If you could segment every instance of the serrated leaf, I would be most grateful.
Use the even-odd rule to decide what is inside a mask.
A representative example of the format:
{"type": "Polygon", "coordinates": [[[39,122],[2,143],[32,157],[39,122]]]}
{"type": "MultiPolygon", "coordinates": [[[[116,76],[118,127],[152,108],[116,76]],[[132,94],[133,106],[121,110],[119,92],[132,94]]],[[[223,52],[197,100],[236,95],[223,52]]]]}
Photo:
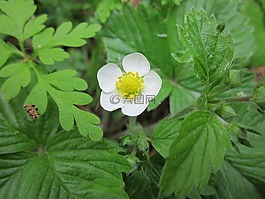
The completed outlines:
{"type": "Polygon", "coordinates": [[[144,198],[153,199],[157,198],[158,189],[158,185],[161,171],[163,162],[163,159],[158,155],[154,155],[148,161],[144,162],[140,165],[139,164],[139,169],[138,169],[126,177],[125,181],[126,185],[126,191],[128,194],[130,199],[135,199],[144,198]]]}
{"type": "Polygon", "coordinates": [[[1,88],[1,90],[3,93],[5,97],[5,99],[9,100],[10,99],[17,96],[21,88],[21,87],[25,87],[28,86],[31,80],[30,67],[30,63],[14,63],[16,64],[11,64],[6,66],[0,70],[0,77],[9,77],[4,83],[1,88]]]}
{"type": "Polygon", "coordinates": [[[38,120],[33,122],[27,118],[27,114],[23,107],[24,106],[24,102],[27,96],[26,92],[21,92],[17,98],[11,100],[7,103],[4,99],[2,93],[0,93],[0,130],[0,153],[5,154],[16,153],[26,151],[30,151],[36,148],[37,144],[43,144],[49,135],[53,135],[57,131],[58,125],[58,117],[57,110],[53,103],[50,103],[50,109],[46,111],[46,114],[39,117],[38,120]]]}
{"type": "Polygon", "coordinates": [[[166,27],[164,23],[157,23],[157,21],[163,21],[161,15],[155,10],[150,8],[147,12],[147,9],[140,4],[138,7],[137,11],[132,7],[128,5],[124,5],[123,9],[118,12],[114,12],[107,21],[105,29],[103,31],[104,38],[103,38],[106,48],[108,57],[108,62],[117,63],[118,57],[123,57],[127,54],[134,52],[140,52],[144,54],[150,62],[152,68],[161,69],[161,71],[169,77],[173,77],[172,70],[176,63],[170,54],[171,52],[168,46],[170,42],[166,39],[167,35],[164,37],[158,36],[161,35],[167,34],[166,27]]]}
{"type": "Polygon", "coordinates": [[[235,104],[232,106],[239,117],[231,119],[231,123],[236,123],[241,124],[239,125],[248,129],[252,129],[261,134],[248,133],[247,138],[253,147],[251,148],[241,145],[237,145],[241,154],[231,151],[225,155],[226,160],[228,160],[232,166],[236,168],[240,173],[249,179],[252,183],[256,184],[260,184],[265,185],[265,172],[264,174],[265,166],[265,153],[264,149],[265,135],[264,131],[265,127],[265,123],[264,116],[258,112],[253,104],[249,103],[243,103],[235,104]]]}
{"type": "Polygon", "coordinates": [[[54,63],[54,61],[62,61],[70,56],[70,55],[61,48],[57,48],[60,46],[78,47],[82,46],[86,43],[85,39],[93,37],[100,29],[101,27],[97,24],[88,25],[87,23],[82,23],[73,29],[72,28],[72,22],[65,22],[59,26],[55,32],[53,28],[46,29],[33,37],[33,46],[38,55],[40,59],[44,64],[48,64],[50,65],[54,63]]]}
{"type": "Polygon", "coordinates": [[[7,1],[1,1],[0,4],[0,9],[7,15],[0,15],[0,32],[8,35],[16,37],[18,40],[23,42],[23,29],[25,24],[30,17],[34,14],[36,10],[36,6],[34,5],[34,1],[30,0],[11,0],[7,1]]]}
{"type": "Polygon", "coordinates": [[[206,185],[209,179],[212,168],[216,170],[221,167],[223,160],[225,148],[230,147],[230,141],[227,130],[219,119],[212,113],[204,111],[196,111],[186,118],[182,123],[179,134],[171,145],[168,158],[163,170],[160,183],[161,186],[160,191],[160,196],[168,196],[173,193],[180,198],[185,198],[193,188],[200,190],[206,185]]]}
{"type": "Polygon", "coordinates": [[[1,124],[0,131],[0,151],[1,155],[0,162],[0,195],[6,199],[27,198],[94,198],[98,197],[103,198],[127,198],[127,195],[123,189],[124,185],[122,179],[121,172],[129,171],[131,167],[127,161],[121,156],[108,144],[104,142],[94,142],[81,136],[76,129],[68,133],[64,131],[58,132],[58,117],[56,107],[50,102],[46,113],[33,122],[26,119],[26,114],[23,108],[23,103],[26,97],[26,92],[21,92],[18,98],[11,100],[9,103],[5,102],[0,92],[0,120],[1,124]]]}
{"type": "Polygon", "coordinates": [[[231,35],[222,29],[218,28],[219,26],[216,21],[215,17],[212,15],[208,18],[206,14],[203,10],[199,11],[195,11],[195,8],[185,16],[184,22],[184,26],[178,26],[178,35],[182,44],[189,52],[193,56],[194,66],[194,71],[200,80],[206,83],[212,82],[221,79],[226,72],[229,67],[230,67],[233,56],[234,50],[233,40],[231,35]]]}
{"type": "Polygon", "coordinates": [[[167,119],[162,120],[159,124],[155,129],[152,135],[151,139],[153,147],[165,158],[167,158],[169,154],[169,149],[172,143],[178,135],[179,133],[180,125],[182,121],[183,120],[175,119],[169,119],[165,118],[167,119]]]}
{"type": "Polygon", "coordinates": [[[189,53],[191,52],[185,51],[179,51],[175,53],[173,53],[171,54],[174,59],[180,63],[185,63],[192,62],[193,60],[193,58],[191,54],[189,53]]]}
{"type": "Polygon", "coordinates": [[[127,198],[127,194],[122,189],[124,185],[121,176],[121,171],[129,171],[130,165],[125,159],[118,155],[104,143],[95,143],[82,137],[75,131],[67,133],[61,133],[48,141],[46,150],[49,155],[45,155],[45,151],[41,152],[29,153],[24,152],[12,154],[2,155],[0,161],[0,168],[1,172],[0,177],[0,192],[2,196],[8,199],[14,199],[18,197],[29,198],[47,197],[72,198],[94,198],[96,197],[105,198],[109,197],[114,198],[127,198]]]}
{"type": "Polygon", "coordinates": [[[192,91],[180,86],[174,86],[170,97],[169,99],[170,101],[170,113],[173,115],[177,114],[177,113],[191,105],[195,103],[197,98],[199,97],[199,93],[197,92],[192,91]]]}
{"type": "Polygon", "coordinates": [[[223,167],[220,171],[216,176],[215,183],[216,196],[219,198],[236,199],[238,198],[245,199],[253,198],[258,199],[262,199],[263,197],[262,195],[255,186],[234,167],[227,161],[224,161],[223,167]]]}
{"type": "MultiPolygon", "coordinates": [[[[168,38],[173,37],[174,41],[171,46],[172,49],[171,52],[175,52],[179,51],[179,38],[176,38],[175,30],[171,28],[176,24],[182,24],[185,13],[190,11],[193,8],[206,10],[208,15],[214,14],[217,19],[219,25],[225,22],[227,28],[231,33],[234,39],[235,47],[234,59],[243,58],[247,58],[248,60],[254,51],[254,48],[250,49],[247,47],[255,45],[254,41],[253,28],[249,22],[249,17],[241,13],[242,7],[242,2],[227,0],[212,1],[204,0],[190,0],[188,1],[184,1],[177,7],[172,7],[167,11],[168,15],[168,38]]],[[[257,17],[252,14],[253,20],[257,21],[256,19],[257,17]]],[[[251,11],[251,8],[246,10],[251,11]]],[[[260,24],[262,23],[260,20],[260,24]]]]}

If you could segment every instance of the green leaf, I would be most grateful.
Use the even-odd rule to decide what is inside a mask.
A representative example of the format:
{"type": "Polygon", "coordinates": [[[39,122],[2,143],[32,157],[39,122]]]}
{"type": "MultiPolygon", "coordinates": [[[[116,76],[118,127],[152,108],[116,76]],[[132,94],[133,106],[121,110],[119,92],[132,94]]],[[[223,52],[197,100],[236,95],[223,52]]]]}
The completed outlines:
{"type": "MultiPolygon", "coordinates": [[[[265,38],[264,17],[264,7],[265,3],[264,0],[260,1],[246,0],[248,1],[242,1],[241,10],[248,19],[249,23],[253,26],[253,31],[251,31],[252,36],[253,35],[255,39],[251,46],[252,46],[251,50],[255,52],[253,54],[251,57],[250,61],[249,66],[253,67],[258,66],[263,66],[265,62],[265,56],[264,58],[265,50],[265,38]]],[[[249,50],[251,49],[246,49],[249,50]]]]}
{"type": "Polygon", "coordinates": [[[179,51],[175,53],[173,53],[171,54],[175,60],[179,62],[180,63],[188,63],[193,61],[192,55],[188,52],[190,51],[185,50],[187,51],[179,51]]]}
{"type": "Polygon", "coordinates": [[[162,86],[159,93],[158,94],[155,98],[155,99],[154,103],[149,103],[148,110],[149,111],[156,109],[170,94],[172,90],[173,87],[169,80],[165,78],[162,78],[162,86]]]}
{"type": "Polygon", "coordinates": [[[38,82],[31,91],[26,100],[24,104],[34,104],[38,109],[39,114],[44,114],[47,108],[48,102],[46,88],[46,86],[44,82],[38,82]]]}
{"type": "Polygon", "coordinates": [[[232,36],[221,28],[222,24],[218,25],[213,14],[208,18],[206,14],[203,10],[199,11],[195,11],[194,9],[185,16],[184,22],[184,26],[178,26],[178,35],[182,44],[189,52],[192,55],[194,63],[194,71],[201,81],[207,83],[215,81],[221,79],[226,72],[229,67],[230,67],[234,52],[234,48],[232,36]]]}
{"type": "Polygon", "coordinates": [[[56,103],[59,109],[59,117],[60,123],[64,130],[68,131],[72,129],[75,121],[77,125],[78,129],[83,136],[88,137],[94,141],[98,141],[102,138],[103,134],[102,129],[95,125],[100,124],[100,119],[96,116],[88,112],[79,109],[74,105],[84,105],[88,104],[92,102],[92,97],[88,94],[75,91],[72,91],[76,88],[87,88],[87,84],[81,80],[76,81],[76,77],[72,77],[76,75],[76,71],[70,70],[63,70],[47,75],[43,75],[43,80],[46,80],[46,85],[45,85],[47,93],[49,93],[56,103]],[[74,79],[71,84],[67,85],[65,82],[74,79]],[[55,86],[60,89],[62,90],[58,90],[51,85],[55,86]]]}
{"type": "Polygon", "coordinates": [[[1,88],[1,93],[2,91],[4,95],[6,100],[8,100],[17,96],[21,89],[21,87],[25,87],[28,86],[31,80],[30,67],[30,63],[26,62],[27,63],[19,63],[11,64],[6,66],[0,70],[0,77],[9,77],[4,83],[1,88]]]}
{"type": "Polygon", "coordinates": [[[121,0],[104,0],[100,2],[96,10],[96,13],[101,22],[105,23],[110,15],[111,11],[117,9],[121,9],[122,7],[122,5],[121,0]]]}
{"type": "Polygon", "coordinates": [[[212,113],[204,111],[196,111],[186,118],[182,123],[179,134],[171,145],[168,158],[163,170],[160,183],[161,186],[160,191],[160,196],[168,196],[173,193],[180,198],[186,198],[187,194],[194,188],[200,190],[206,185],[209,179],[212,168],[216,170],[221,167],[223,160],[225,148],[230,147],[230,142],[228,133],[222,122],[212,113]]]}
{"type": "Polygon", "coordinates": [[[216,195],[218,198],[237,199],[237,198],[246,199],[253,198],[258,199],[262,199],[263,197],[262,195],[254,185],[244,176],[234,167],[228,162],[224,161],[223,167],[220,171],[216,176],[216,182],[215,187],[216,191],[216,195]]]}
{"type": "Polygon", "coordinates": [[[180,5],[180,3],[184,0],[161,0],[161,4],[164,5],[171,3],[174,3],[176,5],[180,5]]]}
{"type": "Polygon", "coordinates": [[[45,149],[39,148],[40,151],[33,153],[19,153],[3,155],[0,160],[1,164],[0,168],[1,172],[0,177],[0,192],[2,196],[8,199],[20,197],[25,198],[51,197],[68,198],[93,198],[97,197],[104,198],[108,197],[115,198],[127,198],[126,194],[122,189],[124,185],[120,172],[127,171],[131,168],[125,159],[118,155],[104,143],[96,143],[80,137],[76,131],[68,133],[61,133],[48,142],[45,149]]]}
{"type": "Polygon", "coordinates": [[[6,199],[27,198],[33,199],[38,198],[94,198],[98,197],[103,198],[128,198],[124,190],[121,172],[126,172],[132,168],[127,161],[105,142],[94,142],[81,136],[76,129],[69,132],[62,131],[58,133],[58,119],[57,110],[53,103],[49,103],[49,106],[45,114],[40,116],[35,122],[26,119],[26,113],[23,108],[23,102],[26,97],[25,92],[21,92],[18,98],[11,100],[7,105],[0,92],[0,120],[1,124],[0,131],[0,147],[1,151],[0,164],[0,195],[6,199]]]}
{"type": "Polygon", "coordinates": [[[162,120],[159,124],[155,129],[151,137],[152,145],[164,158],[167,158],[169,155],[169,149],[172,143],[178,135],[179,134],[180,126],[182,120],[176,119],[169,119],[165,118],[167,119],[162,120]]]}
{"type": "Polygon", "coordinates": [[[154,155],[147,161],[140,165],[139,169],[135,171],[126,177],[125,181],[126,185],[126,191],[128,194],[130,199],[135,199],[144,198],[153,199],[157,198],[158,190],[158,185],[161,172],[162,168],[163,160],[161,157],[162,156],[154,155]]]}
{"type": "MultiPolygon", "coordinates": [[[[99,141],[102,137],[103,133],[102,129],[97,126],[100,122],[99,118],[93,114],[80,109],[76,106],[82,105],[86,105],[92,102],[93,98],[89,95],[80,91],[87,89],[87,83],[83,79],[76,77],[77,72],[73,70],[64,70],[55,72],[47,75],[39,73],[37,69],[39,79],[38,83],[34,86],[29,95],[25,101],[25,104],[33,104],[39,109],[39,113],[42,114],[46,111],[48,102],[47,97],[48,93],[51,96],[57,105],[59,110],[59,120],[61,125],[64,130],[69,131],[73,128],[74,122],[75,121],[77,125],[78,129],[83,136],[88,137],[95,141],[99,141]]],[[[8,73],[8,71],[4,71],[4,74],[8,73]]]]}
{"type": "Polygon", "coordinates": [[[13,52],[8,48],[6,46],[7,44],[1,40],[0,41],[0,50],[1,54],[0,59],[0,67],[4,65],[10,56],[13,52]]]}
{"type": "Polygon", "coordinates": [[[264,116],[258,112],[253,104],[249,103],[234,104],[233,107],[239,117],[232,120],[231,123],[236,123],[243,127],[247,129],[251,129],[261,134],[248,133],[247,138],[253,147],[251,148],[241,145],[237,145],[241,154],[231,151],[225,155],[226,160],[229,161],[231,165],[237,169],[243,175],[247,178],[253,183],[264,186],[265,182],[265,175],[264,171],[265,167],[265,153],[264,149],[265,135],[264,131],[265,127],[265,123],[264,116]]]}
{"type": "Polygon", "coordinates": [[[88,87],[86,81],[80,78],[76,77],[77,73],[75,70],[62,70],[50,74],[44,77],[49,81],[50,85],[51,84],[59,89],[67,91],[80,90],[86,90],[88,87]]]}
{"type": "MultiPolygon", "coordinates": [[[[187,0],[189,1],[184,1],[177,7],[172,7],[166,10],[167,15],[168,25],[168,38],[174,38],[174,42],[171,42],[171,46],[172,50],[171,52],[175,52],[179,51],[179,38],[177,38],[175,33],[175,29],[171,28],[176,24],[183,25],[183,20],[185,13],[190,11],[193,8],[199,9],[203,8],[207,13],[209,15],[213,14],[216,16],[218,23],[222,24],[225,22],[226,26],[225,29],[228,29],[231,33],[234,39],[235,49],[234,58],[237,59],[241,58],[248,59],[250,58],[254,51],[254,48],[249,49],[248,46],[252,46],[255,45],[255,39],[253,33],[253,29],[252,24],[250,24],[249,18],[240,12],[243,3],[249,2],[247,1],[242,2],[227,0],[212,1],[204,0],[187,0]]],[[[254,7],[253,5],[246,5],[247,10],[254,13],[249,13],[249,14],[253,19],[260,24],[262,24],[262,20],[258,20],[259,17],[255,16],[259,12],[255,10],[254,12],[252,10],[247,8],[254,7]]],[[[259,28],[259,29],[263,26],[257,25],[258,26],[254,29],[259,28]]],[[[259,36],[261,37],[264,35],[260,34],[259,36]]],[[[260,51],[261,54],[264,51],[260,51]]]]}
{"type": "Polygon", "coordinates": [[[253,98],[254,98],[254,102],[260,106],[261,108],[261,109],[265,110],[265,85],[262,85],[257,88],[255,90],[253,98]]]}
{"type": "Polygon", "coordinates": [[[37,120],[33,122],[27,119],[27,112],[23,109],[25,99],[27,98],[26,92],[21,92],[17,98],[11,100],[7,103],[4,99],[2,94],[0,91],[0,124],[1,122],[0,131],[0,153],[3,154],[16,153],[26,151],[30,152],[38,146],[38,144],[44,144],[47,139],[49,135],[55,134],[58,128],[58,117],[57,110],[53,103],[50,103],[50,109],[46,111],[46,115],[41,115],[37,120]]]}
{"type": "Polygon", "coordinates": [[[169,41],[167,40],[167,36],[165,31],[166,27],[164,23],[157,23],[157,21],[163,21],[162,17],[160,16],[158,12],[151,8],[147,11],[145,7],[140,4],[137,10],[130,6],[126,4],[120,12],[114,12],[107,21],[105,29],[101,31],[103,31],[104,38],[103,39],[106,47],[108,58],[107,56],[108,62],[117,63],[118,57],[123,57],[128,54],[134,52],[140,52],[144,54],[150,62],[152,68],[161,69],[161,71],[169,77],[172,77],[172,73],[173,67],[176,63],[170,54],[171,52],[168,46],[169,41]]]}
{"type": "Polygon", "coordinates": [[[16,37],[19,41],[23,42],[24,41],[23,34],[24,26],[30,17],[34,14],[36,10],[36,6],[34,5],[34,1],[30,0],[10,0],[6,1],[1,1],[0,4],[0,9],[6,14],[4,15],[0,15],[0,31],[1,33],[16,37]]]}
{"type": "Polygon", "coordinates": [[[73,29],[72,28],[72,22],[65,22],[59,26],[55,32],[53,28],[46,29],[33,37],[33,47],[40,59],[44,64],[52,64],[56,61],[62,61],[70,56],[70,55],[61,48],[57,48],[60,46],[78,47],[82,46],[86,43],[85,39],[93,37],[100,29],[101,27],[97,24],[88,25],[87,23],[82,23],[73,29]]]}
{"type": "Polygon", "coordinates": [[[43,14],[45,15],[38,16],[40,17],[33,18],[29,21],[27,23],[24,28],[24,40],[28,39],[29,38],[38,33],[45,28],[45,25],[42,24],[48,19],[47,15],[43,14]]]}
{"type": "Polygon", "coordinates": [[[199,97],[199,93],[192,91],[180,86],[174,86],[170,97],[170,113],[173,115],[177,114],[177,113],[191,105],[195,103],[197,98],[199,97]]]}
{"type": "Polygon", "coordinates": [[[62,49],[60,48],[54,48],[50,49],[44,49],[40,51],[39,52],[38,54],[41,61],[45,64],[51,65],[55,62],[53,61],[57,61],[59,62],[64,60],[65,59],[69,58],[69,54],[62,49]]]}

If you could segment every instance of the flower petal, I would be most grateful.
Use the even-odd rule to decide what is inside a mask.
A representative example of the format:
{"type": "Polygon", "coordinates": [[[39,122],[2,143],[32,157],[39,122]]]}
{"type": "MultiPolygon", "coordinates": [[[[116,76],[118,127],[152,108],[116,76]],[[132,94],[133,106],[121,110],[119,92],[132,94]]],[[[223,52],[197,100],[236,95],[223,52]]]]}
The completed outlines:
{"type": "Polygon", "coordinates": [[[113,111],[124,106],[124,99],[121,98],[119,94],[115,91],[110,93],[105,93],[107,92],[102,91],[100,97],[100,104],[104,110],[105,109],[107,111],[113,111]]]}
{"type": "Polygon", "coordinates": [[[144,83],[145,87],[142,93],[145,97],[151,96],[155,97],[158,93],[160,90],[162,85],[162,81],[160,77],[155,71],[151,70],[150,71],[145,77],[144,75],[144,83]]]}
{"type": "Polygon", "coordinates": [[[147,107],[149,103],[135,103],[135,101],[133,100],[126,100],[126,101],[123,107],[122,108],[122,112],[124,115],[131,116],[137,116],[141,114],[147,107]]]}
{"type": "Polygon", "coordinates": [[[131,72],[135,73],[138,72],[139,74],[139,76],[143,76],[147,74],[150,70],[150,64],[146,57],[143,54],[139,53],[132,53],[127,55],[123,58],[122,63],[124,69],[126,73],[131,72]]]}
{"type": "Polygon", "coordinates": [[[99,83],[100,88],[105,92],[111,92],[115,90],[116,88],[115,82],[116,83],[118,79],[118,76],[122,76],[122,73],[120,69],[117,65],[110,63],[109,63],[100,68],[97,74],[97,78],[99,83]]]}

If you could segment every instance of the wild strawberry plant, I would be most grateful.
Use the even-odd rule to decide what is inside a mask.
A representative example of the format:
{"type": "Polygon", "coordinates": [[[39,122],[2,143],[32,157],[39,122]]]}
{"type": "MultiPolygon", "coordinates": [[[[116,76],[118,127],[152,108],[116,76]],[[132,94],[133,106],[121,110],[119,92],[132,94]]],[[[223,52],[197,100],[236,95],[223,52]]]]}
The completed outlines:
{"type": "Polygon", "coordinates": [[[261,20],[264,13],[264,3],[250,0],[243,2],[232,0],[209,1],[203,0],[173,0],[129,1],[119,0],[82,2],[49,0],[35,4],[33,0],[1,0],[0,5],[0,87],[0,197],[9,199],[26,198],[180,198],[263,198],[265,182],[264,118],[265,102],[264,74],[254,78],[260,68],[248,69],[264,63],[261,44],[265,45],[264,40],[260,37],[265,31],[260,26],[259,20],[253,20],[253,13],[261,20]]]}

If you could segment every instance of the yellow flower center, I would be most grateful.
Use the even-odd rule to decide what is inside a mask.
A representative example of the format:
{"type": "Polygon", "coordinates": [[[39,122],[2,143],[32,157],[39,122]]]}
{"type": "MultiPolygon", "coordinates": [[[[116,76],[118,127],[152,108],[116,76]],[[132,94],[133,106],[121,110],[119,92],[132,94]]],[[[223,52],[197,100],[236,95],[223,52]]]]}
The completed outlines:
{"type": "Polygon", "coordinates": [[[121,96],[123,98],[128,99],[132,99],[136,96],[140,94],[144,88],[144,79],[140,77],[138,72],[135,73],[129,72],[126,74],[125,72],[123,75],[118,77],[118,81],[116,83],[117,91],[121,96]]]}

